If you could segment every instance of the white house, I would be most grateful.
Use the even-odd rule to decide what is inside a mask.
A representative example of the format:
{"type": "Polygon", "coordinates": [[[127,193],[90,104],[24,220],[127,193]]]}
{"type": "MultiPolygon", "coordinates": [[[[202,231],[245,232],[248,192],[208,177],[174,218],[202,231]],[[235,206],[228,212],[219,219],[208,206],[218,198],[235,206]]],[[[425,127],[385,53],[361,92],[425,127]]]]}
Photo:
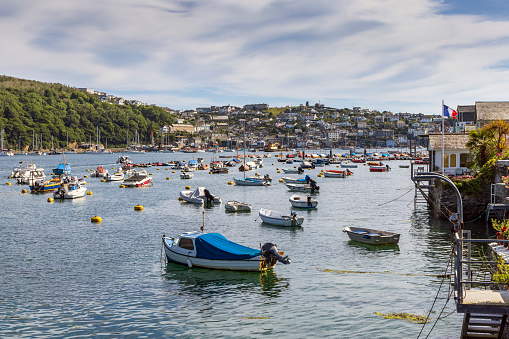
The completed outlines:
{"type": "Polygon", "coordinates": [[[442,153],[442,133],[437,133],[435,134],[429,134],[429,142],[428,149],[430,156],[430,166],[432,171],[438,171],[453,175],[462,174],[467,169],[466,165],[470,159],[470,155],[469,150],[466,145],[469,140],[469,135],[466,133],[445,133],[443,141],[444,152],[442,153]]]}

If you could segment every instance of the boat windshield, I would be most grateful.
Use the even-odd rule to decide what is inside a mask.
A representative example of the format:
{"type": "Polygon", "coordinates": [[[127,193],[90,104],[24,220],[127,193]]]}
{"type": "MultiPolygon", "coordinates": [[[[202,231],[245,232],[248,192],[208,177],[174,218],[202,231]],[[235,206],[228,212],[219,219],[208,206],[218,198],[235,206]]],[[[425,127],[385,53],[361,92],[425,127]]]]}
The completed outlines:
{"type": "Polygon", "coordinates": [[[181,238],[179,242],[179,247],[190,250],[194,250],[194,245],[192,239],[185,238],[181,238]]]}

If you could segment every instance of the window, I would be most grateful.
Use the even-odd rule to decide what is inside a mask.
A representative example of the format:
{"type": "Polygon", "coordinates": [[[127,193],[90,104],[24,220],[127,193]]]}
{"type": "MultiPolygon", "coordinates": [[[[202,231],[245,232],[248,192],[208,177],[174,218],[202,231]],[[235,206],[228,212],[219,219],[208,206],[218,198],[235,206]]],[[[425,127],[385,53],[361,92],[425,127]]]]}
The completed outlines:
{"type": "Polygon", "coordinates": [[[179,247],[190,250],[194,250],[194,245],[192,239],[181,238],[179,243],[179,247]]]}
{"type": "Polygon", "coordinates": [[[443,158],[443,168],[449,167],[449,155],[444,153],[443,158]]]}
{"type": "Polygon", "coordinates": [[[468,159],[469,154],[467,153],[461,153],[460,156],[460,167],[466,167],[467,164],[469,160],[468,159]]]}
{"type": "Polygon", "coordinates": [[[455,164],[457,164],[456,159],[456,154],[451,154],[450,157],[450,162],[449,167],[454,167],[458,166],[455,164]]]}

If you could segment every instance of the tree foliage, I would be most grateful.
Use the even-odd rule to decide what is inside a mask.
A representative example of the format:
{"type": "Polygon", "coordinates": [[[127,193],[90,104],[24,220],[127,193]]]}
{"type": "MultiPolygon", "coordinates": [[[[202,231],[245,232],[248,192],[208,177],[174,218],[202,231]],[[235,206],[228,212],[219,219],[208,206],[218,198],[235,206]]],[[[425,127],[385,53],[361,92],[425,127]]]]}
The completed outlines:
{"type": "Polygon", "coordinates": [[[50,148],[52,137],[55,147],[60,145],[65,147],[68,133],[69,142],[83,143],[90,139],[95,140],[98,126],[102,144],[107,137],[108,146],[125,146],[127,141],[127,134],[131,140],[136,130],[141,137],[141,141],[149,142],[151,132],[155,133],[163,126],[173,122],[172,115],[159,107],[151,106],[117,105],[100,101],[98,96],[88,94],[71,87],[59,84],[51,84],[0,76],[0,129],[5,129],[4,142],[12,148],[17,148],[19,142],[22,148],[32,145],[32,138],[34,134],[43,136],[43,148],[50,148]]]}

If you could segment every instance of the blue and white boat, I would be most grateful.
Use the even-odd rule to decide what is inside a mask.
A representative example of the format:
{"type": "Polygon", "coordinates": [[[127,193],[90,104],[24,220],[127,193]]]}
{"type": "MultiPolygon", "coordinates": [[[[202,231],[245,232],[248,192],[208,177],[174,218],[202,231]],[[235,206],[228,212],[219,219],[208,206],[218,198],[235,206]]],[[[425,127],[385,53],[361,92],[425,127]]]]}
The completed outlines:
{"type": "Polygon", "coordinates": [[[265,179],[257,179],[251,178],[247,177],[249,178],[234,178],[234,181],[236,185],[243,186],[270,186],[270,184],[269,180],[265,179]]]}
{"type": "Polygon", "coordinates": [[[60,163],[56,168],[52,169],[54,175],[62,175],[60,174],[70,175],[71,173],[71,169],[70,164],[66,163],[60,163]]]}
{"type": "Polygon", "coordinates": [[[308,175],[307,175],[303,178],[298,178],[284,177],[280,178],[286,183],[299,184],[303,185],[309,183],[310,176],[308,175]]]}
{"type": "Polygon", "coordinates": [[[286,257],[282,257],[283,253],[278,252],[276,246],[271,243],[266,243],[259,249],[255,249],[238,244],[227,239],[222,235],[217,233],[185,232],[175,239],[163,235],[162,240],[166,258],[170,262],[190,267],[199,267],[215,269],[245,271],[264,271],[273,269],[278,261],[288,265],[291,261],[286,257]]]}

